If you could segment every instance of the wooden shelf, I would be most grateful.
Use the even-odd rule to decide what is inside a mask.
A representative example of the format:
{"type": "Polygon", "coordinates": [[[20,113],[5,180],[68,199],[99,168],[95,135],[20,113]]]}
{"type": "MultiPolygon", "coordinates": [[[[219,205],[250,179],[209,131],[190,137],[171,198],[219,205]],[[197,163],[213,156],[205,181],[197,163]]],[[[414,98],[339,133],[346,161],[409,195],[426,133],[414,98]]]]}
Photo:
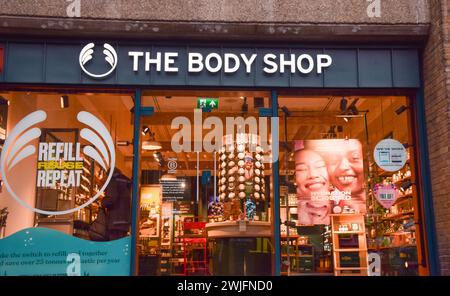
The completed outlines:
{"type": "Polygon", "coordinates": [[[414,244],[405,244],[407,245],[391,246],[383,247],[373,248],[369,248],[369,250],[373,251],[382,250],[398,248],[409,248],[413,247],[415,248],[418,246],[414,244]]]}
{"type": "Polygon", "coordinates": [[[290,238],[295,239],[301,237],[298,235],[288,235],[290,236],[284,235],[279,236],[282,238],[290,238]]]}
{"type": "Polygon", "coordinates": [[[390,172],[384,171],[378,174],[378,175],[382,177],[391,177],[394,173],[395,172],[390,172]]]}
{"type": "Polygon", "coordinates": [[[405,216],[409,216],[414,215],[414,211],[410,211],[406,212],[390,216],[391,217],[385,217],[381,218],[382,221],[387,220],[393,220],[404,219],[405,216]]]}
{"type": "Polygon", "coordinates": [[[410,176],[411,177],[406,177],[402,179],[395,181],[393,184],[398,186],[399,185],[403,183],[407,180],[410,180],[410,182],[412,177],[410,176]]]}
{"type": "Polygon", "coordinates": [[[332,251],[337,252],[367,252],[367,249],[363,248],[365,249],[359,248],[346,248],[344,249],[335,249],[332,251]]]}
{"type": "Polygon", "coordinates": [[[338,267],[335,269],[340,271],[343,270],[365,270],[369,267],[338,267]]]}
{"type": "Polygon", "coordinates": [[[382,235],[387,236],[403,235],[411,234],[410,233],[412,232],[404,231],[400,232],[396,231],[394,232],[389,233],[385,233],[382,235]]]}
{"type": "Polygon", "coordinates": [[[414,195],[412,194],[406,194],[408,195],[399,196],[395,203],[396,204],[400,203],[404,201],[414,197],[414,195]]]}
{"type": "MultiPolygon", "coordinates": [[[[281,257],[285,260],[286,258],[293,259],[289,264],[291,265],[291,272],[302,272],[302,269],[310,269],[312,273],[315,269],[314,262],[314,246],[311,244],[302,244],[300,243],[302,240],[300,235],[295,235],[295,237],[289,235],[289,239],[292,239],[292,243],[288,247],[284,240],[282,246],[282,252],[281,257]],[[295,262],[294,266],[292,264],[295,262]],[[287,249],[285,248],[290,247],[287,249]]],[[[283,238],[285,239],[288,237],[284,236],[283,238]]]]}
{"type": "Polygon", "coordinates": [[[365,234],[365,232],[361,230],[357,231],[334,231],[334,234],[365,234]]]}

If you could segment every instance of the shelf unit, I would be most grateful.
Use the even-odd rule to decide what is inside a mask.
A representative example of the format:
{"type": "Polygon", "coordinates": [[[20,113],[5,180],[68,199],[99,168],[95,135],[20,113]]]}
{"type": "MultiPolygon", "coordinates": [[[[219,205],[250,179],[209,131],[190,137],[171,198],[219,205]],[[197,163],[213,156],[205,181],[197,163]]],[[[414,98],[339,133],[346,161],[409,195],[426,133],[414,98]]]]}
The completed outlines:
{"type": "MultiPolygon", "coordinates": [[[[82,154],[83,162],[83,172],[81,176],[80,185],[76,192],[75,205],[79,206],[84,203],[93,196],[98,193],[98,190],[103,179],[98,177],[98,175],[101,171],[105,175],[104,169],[95,161],[86,155],[82,154]]],[[[103,191],[97,200],[86,207],[74,213],[74,224],[73,235],[82,238],[88,239],[89,237],[88,233],[89,225],[96,219],[101,202],[105,195],[103,191]]]]}
{"type": "Polygon", "coordinates": [[[197,275],[199,274],[208,275],[209,270],[208,265],[207,242],[206,222],[184,222],[183,228],[184,232],[183,238],[184,258],[184,275],[197,275]]]}
{"type": "MultiPolygon", "coordinates": [[[[291,272],[301,273],[308,272],[314,272],[315,268],[314,261],[314,245],[302,243],[306,238],[299,236],[300,235],[289,236],[289,245],[288,242],[288,237],[284,235],[281,238],[281,260],[283,261],[289,258],[289,267],[291,272]]],[[[288,275],[287,269],[286,271],[282,271],[282,275],[288,275]]]]}
{"type": "Polygon", "coordinates": [[[331,226],[333,246],[334,272],[335,276],[368,276],[368,263],[367,244],[366,240],[364,215],[360,214],[334,214],[329,216],[331,217],[331,226]]]}
{"type": "MultiPolygon", "coordinates": [[[[375,180],[373,185],[381,183],[393,184],[399,192],[399,196],[391,208],[385,209],[378,203],[374,196],[372,207],[377,214],[374,217],[369,223],[368,227],[370,227],[369,232],[371,237],[369,241],[370,250],[375,251],[380,251],[392,248],[415,245],[419,230],[415,226],[414,221],[417,219],[415,211],[418,202],[416,189],[414,186],[414,163],[411,162],[408,154],[408,159],[404,167],[396,172],[385,172],[374,164],[375,180]],[[400,187],[410,181],[409,187],[402,189],[400,187]]],[[[372,196],[375,193],[371,192],[372,196]]]]}
{"type": "MultiPolygon", "coordinates": [[[[290,215],[297,215],[297,209],[298,207],[297,202],[297,198],[296,194],[289,193],[288,198],[288,204],[286,204],[286,199],[283,195],[282,200],[280,200],[280,218],[283,222],[287,220],[291,222],[297,223],[297,220],[293,219],[290,215]],[[288,213],[289,211],[289,217],[288,215],[287,211],[288,213]]],[[[296,229],[291,227],[290,226],[289,237],[291,238],[296,237],[297,233],[296,229]]],[[[282,224],[281,227],[280,232],[281,230],[282,235],[286,235],[286,231],[287,229],[286,225],[282,224]]]]}

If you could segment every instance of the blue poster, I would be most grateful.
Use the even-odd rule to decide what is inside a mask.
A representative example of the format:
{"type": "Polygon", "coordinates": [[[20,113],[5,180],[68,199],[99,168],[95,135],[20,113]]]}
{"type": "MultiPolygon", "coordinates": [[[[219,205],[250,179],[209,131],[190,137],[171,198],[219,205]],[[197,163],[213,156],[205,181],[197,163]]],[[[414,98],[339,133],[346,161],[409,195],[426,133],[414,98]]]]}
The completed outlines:
{"type": "Polygon", "coordinates": [[[5,276],[23,276],[27,275],[40,276],[126,276],[130,275],[130,236],[113,241],[105,242],[95,242],[86,240],[71,236],[55,230],[44,228],[28,228],[0,240],[0,275],[5,276]]]}

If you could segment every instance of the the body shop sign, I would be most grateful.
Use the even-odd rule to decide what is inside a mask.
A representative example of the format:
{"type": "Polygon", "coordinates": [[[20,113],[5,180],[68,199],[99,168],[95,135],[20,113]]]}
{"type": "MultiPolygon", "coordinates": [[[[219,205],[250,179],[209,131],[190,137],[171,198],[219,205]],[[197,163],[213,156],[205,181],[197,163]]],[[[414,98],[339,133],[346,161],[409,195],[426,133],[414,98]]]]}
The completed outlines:
{"type": "Polygon", "coordinates": [[[125,65],[131,65],[132,69],[121,68],[120,71],[132,71],[136,74],[151,72],[158,73],[173,73],[186,72],[190,74],[200,74],[204,72],[211,74],[222,72],[229,76],[238,73],[254,74],[258,72],[265,74],[288,73],[312,74],[310,73],[322,74],[324,70],[332,65],[332,57],[327,54],[313,54],[301,52],[295,53],[285,53],[278,51],[261,53],[235,50],[229,53],[225,50],[213,51],[205,53],[191,49],[179,51],[162,50],[127,50],[125,61],[122,61],[125,53],[118,54],[116,49],[110,43],[104,43],[102,52],[94,43],[89,43],[82,48],[79,55],[79,64],[84,73],[94,79],[104,79],[110,76],[121,62],[125,65]],[[91,69],[90,64],[96,64],[103,70],[91,69]],[[103,58],[99,58],[98,51],[103,53],[103,58]],[[261,58],[261,63],[256,61],[261,58]]]}

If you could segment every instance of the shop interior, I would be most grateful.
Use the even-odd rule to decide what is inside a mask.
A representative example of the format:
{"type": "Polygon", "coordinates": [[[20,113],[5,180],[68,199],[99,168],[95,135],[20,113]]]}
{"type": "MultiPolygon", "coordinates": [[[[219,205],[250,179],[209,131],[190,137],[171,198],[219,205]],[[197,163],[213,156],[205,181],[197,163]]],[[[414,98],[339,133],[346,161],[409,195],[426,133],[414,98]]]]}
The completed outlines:
{"type": "MultiPolygon", "coordinates": [[[[380,253],[382,275],[417,275],[421,272],[418,266],[421,254],[420,231],[414,222],[418,220],[418,199],[416,169],[416,156],[409,98],[400,96],[282,96],[278,97],[279,123],[277,134],[271,128],[270,121],[263,127],[259,110],[272,107],[268,92],[229,91],[225,92],[172,90],[143,92],[142,107],[153,107],[154,115],[141,117],[140,192],[140,205],[137,246],[139,275],[268,275],[272,274],[273,236],[272,219],[274,181],[272,172],[274,152],[262,144],[265,139],[270,144],[274,135],[278,134],[279,152],[279,179],[276,183],[280,184],[281,250],[282,275],[334,274],[339,275],[367,275],[368,253],[380,253]],[[327,224],[301,224],[299,216],[299,205],[296,178],[296,140],[343,140],[356,139],[362,144],[365,199],[364,214],[344,213],[333,215],[327,224]],[[408,161],[401,170],[392,173],[380,169],[374,161],[373,150],[379,140],[393,138],[403,143],[408,152],[408,161]],[[218,149],[211,151],[202,146],[200,152],[195,151],[196,140],[202,141],[213,128],[205,128],[209,118],[223,122],[218,149]],[[378,202],[374,190],[376,184],[393,185],[399,196],[388,209],[378,202]],[[226,118],[255,118],[258,127],[256,131],[244,126],[243,131],[233,130],[233,140],[227,138],[226,118]],[[181,128],[173,122],[176,117],[183,123],[190,123],[191,151],[175,151],[186,142],[174,141],[181,128]],[[201,109],[199,122],[193,109],[201,109]],[[194,137],[197,130],[203,132],[199,139],[194,137]]],[[[42,130],[41,141],[85,142],[80,136],[81,124],[75,120],[79,111],[88,111],[102,120],[113,138],[116,150],[116,167],[124,178],[132,179],[133,142],[133,98],[130,94],[3,92],[0,96],[0,148],[11,129],[26,115],[37,110],[47,111],[47,120],[38,125],[42,130]]],[[[33,186],[17,186],[26,179],[30,184],[35,184],[36,173],[28,169],[35,166],[37,158],[31,157],[17,165],[11,183],[19,188],[18,195],[23,196],[31,206],[59,210],[81,202],[102,186],[107,172],[86,155],[86,168],[79,188],[72,190],[56,185],[52,188],[37,188],[33,186]]],[[[29,226],[49,227],[85,239],[91,239],[88,228],[95,221],[105,193],[95,203],[76,213],[62,217],[35,215],[13,200],[5,189],[0,188],[0,209],[9,208],[4,237],[29,226]]],[[[131,204],[131,197],[122,197],[131,204]]]]}

